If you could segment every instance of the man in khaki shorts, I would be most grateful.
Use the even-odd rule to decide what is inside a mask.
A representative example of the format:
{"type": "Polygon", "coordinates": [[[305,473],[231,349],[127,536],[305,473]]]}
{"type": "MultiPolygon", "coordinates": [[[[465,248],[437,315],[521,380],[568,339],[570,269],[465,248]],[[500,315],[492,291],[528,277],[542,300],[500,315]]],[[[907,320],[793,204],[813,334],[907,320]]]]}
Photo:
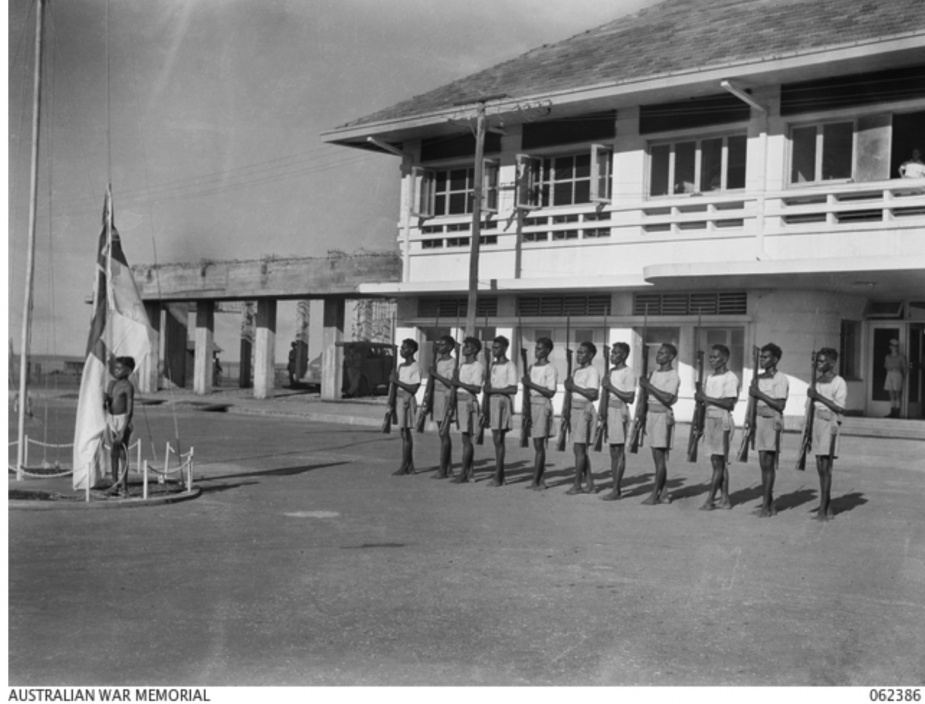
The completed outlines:
{"type": "Polygon", "coordinates": [[[546,488],[544,477],[547,441],[551,433],[553,414],[552,399],[557,391],[557,372],[555,366],[548,360],[553,348],[553,341],[547,337],[542,337],[536,340],[534,352],[536,362],[529,368],[529,374],[525,372],[522,382],[532,392],[530,396],[531,420],[530,435],[535,452],[534,473],[529,487],[534,490],[542,490],[546,488]]]}

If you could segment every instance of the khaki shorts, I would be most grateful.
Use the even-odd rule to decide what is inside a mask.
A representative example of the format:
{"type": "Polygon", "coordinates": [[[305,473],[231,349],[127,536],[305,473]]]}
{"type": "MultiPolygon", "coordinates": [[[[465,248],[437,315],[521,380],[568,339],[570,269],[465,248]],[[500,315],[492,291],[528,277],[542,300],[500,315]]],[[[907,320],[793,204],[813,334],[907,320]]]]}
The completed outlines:
{"type": "Polygon", "coordinates": [[[572,407],[570,418],[571,428],[571,443],[586,444],[592,443],[597,422],[597,413],[593,404],[589,403],[578,408],[572,407]]]}
{"type": "Polygon", "coordinates": [[[546,439],[551,436],[553,414],[551,402],[543,397],[541,401],[537,401],[534,396],[531,400],[531,417],[532,423],[530,433],[530,439],[546,439]]]}
{"type": "Polygon", "coordinates": [[[670,450],[673,445],[673,434],[674,418],[673,413],[669,410],[662,412],[654,412],[650,409],[647,414],[646,425],[646,441],[651,449],[657,449],[670,450]]]}
{"type": "Polygon", "coordinates": [[[629,413],[627,407],[624,405],[619,406],[609,405],[607,411],[608,415],[607,438],[608,443],[612,445],[618,445],[625,444],[627,440],[629,421],[629,413]]]}
{"type": "Polygon", "coordinates": [[[489,428],[493,430],[509,430],[513,427],[512,411],[513,403],[510,397],[502,395],[493,394],[489,397],[490,403],[490,414],[489,418],[490,422],[489,428]]]}

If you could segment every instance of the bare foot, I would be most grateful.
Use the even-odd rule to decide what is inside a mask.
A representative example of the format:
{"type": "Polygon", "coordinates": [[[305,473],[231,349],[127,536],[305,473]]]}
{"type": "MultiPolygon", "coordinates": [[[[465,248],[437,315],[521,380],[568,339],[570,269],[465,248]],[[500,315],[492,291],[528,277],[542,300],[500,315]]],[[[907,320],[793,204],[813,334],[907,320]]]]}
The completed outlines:
{"type": "Polygon", "coordinates": [[[457,484],[467,483],[469,480],[467,473],[463,469],[456,477],[452,478],[451,482],[457,484]]]}
{"type": "Polygon", "coordinates": [[[756,515],[761,518],[771,517],[776,514],[770,508],[766,506],[762,506],[756,515]]]}
{"type": "Polygon", "coordinates": [[[706,511],[711,511],[715,509],[714,503],[711,501],[706,501],[700,508],[699,510],[706,511]]]}
{"type": "Polygon", "coordinates": [[[566,493],[566,495],[575,495],[583,493],[582,487],[578,486],[572,486],[566,493]]]}
{"type": "Polygon", "coordinates": [[[641,502],[644,505],[650,505],[654,506],[658,503],[658,499],[656,495],[652,493],[648,498],[641,502]]]}
{"type": "Polygon", "coordinates": [[[732,506],[731,502],[728,498],[724,498],[719,504],[719,508],[727,510],[731,510],[733,506],[732,506]]]}
{"type": "Polygon", "coordinates": [[[404,465],[392,473],[392,476],[401,476],[407,473],[405,466],[404,465]]]}
{"type": "Polygon", "coordinates": [[[503,486],[504,482],[496,477],[489,482],[488,486],[492,487],[496,487],[503,486]]]}
{"type": "Polygon", "coordinates": [[[622,498],[622,494],[620,489],[613,489],[610,493],[602,497],[602,500],[611,501],[618,500],[622,498]]]}
{"type": "Polygon", "coordinates": [[[667,505],[672,503],[672,498],[669,493],[663,492],[658,499],[658,503],[667,505]]]}
{"type": "Polygon", "coordinates": [[[590,483],[583,489],[584,493],[592,494],[596,494],[597,490],[595,486],[592,481],[592,483],[590,483]]]}
{"type": "Polygon", "coordinates": [[[540,481],[531,485],[531,488],[535,491],[541,491],[547,489],[547,485],[542,478],[540,481]]]}

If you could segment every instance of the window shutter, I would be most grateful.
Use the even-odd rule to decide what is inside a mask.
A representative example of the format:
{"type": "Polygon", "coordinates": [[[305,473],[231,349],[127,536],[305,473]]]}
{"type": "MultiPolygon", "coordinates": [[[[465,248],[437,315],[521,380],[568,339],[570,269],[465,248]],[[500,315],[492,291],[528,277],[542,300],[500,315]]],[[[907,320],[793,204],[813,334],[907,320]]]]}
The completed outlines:
{"type": "Polygon", "coordinates": [[[498,213],[498,194],[499,164],[497,160],[491,159],[485,159],[483,162],[483,172],[481,202],[481,210],[485,212],[498,213]]]}
{"type": "Polygon", "coordinates": [[[518,154],[516,158],[517,168],[516,203],[516,207],[520,209],[529,210],[539,207],[539,188],[537,182],[540,166],[540,160],[525,154],[518,154]]]}
{"type": "Polygon", "coordinates": [[[611,186],[612,148],[601,144],[591,144],[591,168],[590,201],[607,204],[611,203],[611,186]]]}
{"type": "Polygon", "coordinates": [[[413,198],[411,210],[412,216],[423,218],[430,218],[434,216],[435,200],[435,174],[433,170],[420,167],[412,167],[413,191],[413,198]]]}

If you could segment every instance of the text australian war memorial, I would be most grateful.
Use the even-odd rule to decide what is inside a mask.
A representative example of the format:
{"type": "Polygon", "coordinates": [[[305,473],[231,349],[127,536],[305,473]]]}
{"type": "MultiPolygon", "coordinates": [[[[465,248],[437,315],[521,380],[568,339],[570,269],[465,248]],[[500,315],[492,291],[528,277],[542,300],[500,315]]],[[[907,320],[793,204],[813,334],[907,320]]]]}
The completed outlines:
{"type": "Polygon", "coordinates": [[[802,416],[813,351],[826,346],[839,351],[839,368],[848,385],[848,414],[881,418],[892,414],[884,362],[894,342],[911,363],[900,416],[924,418],[922,361],[925,322],[925,178],[905,165],[925,148],[925,15],[918,0],[892,0],[876,4],[802,0],[765,1],[671,0],[528,53],[330,130],[323,137],[329,143],[397,155],[401,194],[396,206],[402,280],[364,283],[359,294],[397,301],[397,339],[412,338],[419,342],[421,370],[431,367],[431,342],[448,333],[461,339],[467,314],[473,205],[480,209],[476,334],[485,341],[501,334],[526,347],[546,336],[556,344],[551,360],[565,379],[565,348],[586,340],[602,345],[626,342],[634,365],[665,341],[677,346],[681,390],[676,412],[679,421],[692,417],[695,351],[723,343],[731,352],[729,368],[742,380],[752,376],[751,348],[773,340],[785,351],[779,366],[792,381],[785,421],[794,428],[802,416]],[[474,129],[477,110],[484,110],[486,132],[480,146],[474,129]],[[476,146],[483,147],[483,159],[476,170],[476,146]]]}

